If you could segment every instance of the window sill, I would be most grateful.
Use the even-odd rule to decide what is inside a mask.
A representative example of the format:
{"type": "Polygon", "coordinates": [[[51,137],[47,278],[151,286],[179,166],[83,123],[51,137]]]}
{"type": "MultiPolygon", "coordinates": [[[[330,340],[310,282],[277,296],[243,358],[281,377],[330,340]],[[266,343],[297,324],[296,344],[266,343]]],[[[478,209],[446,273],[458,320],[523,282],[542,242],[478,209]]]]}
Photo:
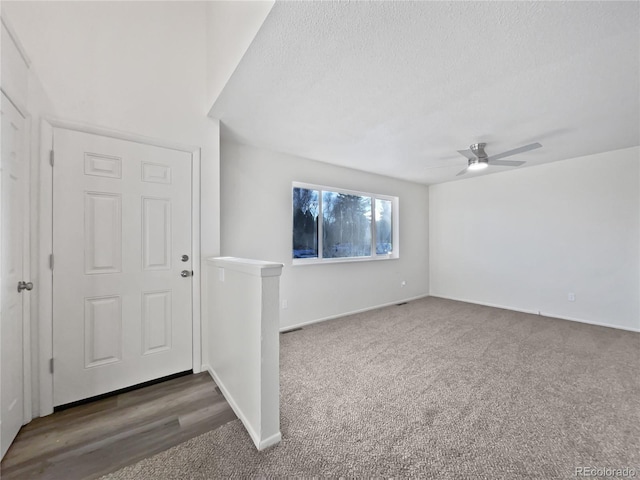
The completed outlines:
{"type": "Polygon", "coordinates": [[[378,255],[374,257],[342,257],[326,259],[309,258],[297,259],[292,259],[292,266],[319,265],[347,263],[372,262],[391,260],[395,260],[399,259],[399,255],[378,255]]]}

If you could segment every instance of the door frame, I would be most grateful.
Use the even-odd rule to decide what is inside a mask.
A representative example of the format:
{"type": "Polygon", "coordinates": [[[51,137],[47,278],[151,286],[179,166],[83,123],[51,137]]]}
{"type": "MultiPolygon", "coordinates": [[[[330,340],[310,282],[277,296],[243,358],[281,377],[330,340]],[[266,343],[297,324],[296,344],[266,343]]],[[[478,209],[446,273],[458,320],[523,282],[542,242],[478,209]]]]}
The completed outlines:
{"type": "Polygon", "coordinates": [[[50,164],[50,153],[53,148],[53,128],[58,128],[92,134],[185,152],[191,154],[192,174],[192,256],[193,260],[192,293],[192,366],[194,373],[200,373],[202,364],[201,331],[201,316],[200,227],[200,177],[201,151],[200,147],[178,143],[82,123],[52,118],[42,118],[40,159],[42,168],[40,174],[40,198],[39,211],[41,232],[38,269],[40,278],[40,299],[38,311],[40,322],[38,343],[39,359],[39,415],[43,416],[53,413],[53,374],[50,369],[50,361],[53,357],[53,271],[48,263],[53,250],[53,170],[50,164]]]}

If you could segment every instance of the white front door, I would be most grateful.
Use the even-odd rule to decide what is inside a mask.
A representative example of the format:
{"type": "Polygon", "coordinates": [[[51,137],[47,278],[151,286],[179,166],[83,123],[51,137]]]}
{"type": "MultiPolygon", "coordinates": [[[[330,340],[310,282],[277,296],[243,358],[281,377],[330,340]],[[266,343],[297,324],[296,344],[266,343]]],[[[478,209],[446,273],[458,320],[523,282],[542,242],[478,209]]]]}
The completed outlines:
{"type": "Polygon", "coordinates": [[[23,252],[26,246],[24,225],[26,212],[25,205],[26,161],[24,145],[25,137],[25,120],[2,92],[1,107],[1,185],[1,243],[0,247],[1,279],[1,308],[0,312],[1,324],[0,336],[1,360],[0,381],[1,429],[0,433],[1,457],[3,457],[23,423],[23,400],[24,396],[23,381],[23,299],[28,294],[27,290],[18,291],[18,283],[27,280],[24,276],[23,252]]]}
{"type": "Polygon", "coordinates": [[[192,369],[192,296],[191,155],[184,152],[91,134],[56,128],[54,132],[53,203],[53,321],[54,405],[58,406],[180,372],[192,369]]]}

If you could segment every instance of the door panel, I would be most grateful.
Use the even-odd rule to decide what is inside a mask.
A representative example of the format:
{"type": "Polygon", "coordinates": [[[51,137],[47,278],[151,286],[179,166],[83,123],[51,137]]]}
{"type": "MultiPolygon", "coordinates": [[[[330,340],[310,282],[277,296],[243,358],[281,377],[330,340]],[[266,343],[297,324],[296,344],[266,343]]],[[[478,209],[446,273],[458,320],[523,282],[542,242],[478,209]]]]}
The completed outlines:
{"type": "Polygon", "coordinates": [[[0,457],[4,455],[23,423],[23,400],[24,396],[23,379],[23,297],[27,292],[19,293],[17,288],[18,282],[23,280],[23,250],[25,245],[24,230],[25,212],[23,208],[26,160],[24,154],[25,120],[3,93],[0,107],[2,135],[1,170],[1,232],[0,259],[2,304],[0,313],[1,323],[0,339],[1,343],[1,368],[0,372],[1,390],[0,402],[1,406],[0,457]]]}
{"type": "Polygon", "coordinates": [[[181,270],[192,271],[191,261],[181,262],[182,254],[191,257],[191,155],[183,152],[90,134],[54,128],[54,217],[53,238],[55,265],[53,274],[54,406],[65,404],[186,370],[192,369],[192,277],[181,277],[181,270]]]}
{"type": "Polygon", "coordinates": [[[109,296],[105,297],[85,298],[84,326],[85,338],[84,348],[85,352],[85,360],[84,367],[89,368],[121,361],[122,357],[122,305],[120,296],[109,296]]]}
{"type": "Polygon", "coordinates": [[[156,198],[142,197],[142,227],[143,241],[142,245],[143,251],[143,269],[147,271],[152,270],[170,270],[171,235],[172,228],[171,221],[171,200],[168,198],[156,198]]]}
{"type": "Polygon", "coordinates": [[[85,274],[121,273],[122,255],[122,195],[100,192],[85,192],[84,197],[85,210],[84,214],[84,240],[85,274]]]}
{"type": "Polygon", "coordinates": [[[143,354],[148,354],[164,350],[171,349],[171,328],[172,324],[171,303],[171,291],[167,290],[158,292],[145,292],[143,295],[143,313],[142,317],[143,327],[143,344],[144,342],[143,354]]]}

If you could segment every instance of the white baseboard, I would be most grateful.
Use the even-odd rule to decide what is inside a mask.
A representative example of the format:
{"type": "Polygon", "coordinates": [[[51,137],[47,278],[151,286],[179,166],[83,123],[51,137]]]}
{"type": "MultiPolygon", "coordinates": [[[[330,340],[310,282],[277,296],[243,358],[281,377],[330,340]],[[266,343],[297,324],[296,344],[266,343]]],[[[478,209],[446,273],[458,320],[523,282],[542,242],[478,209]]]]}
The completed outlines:
{"type": "Polygon", "coordinates": [[[455,297],[437,294],[431,294],[430,296],[435,298],[439,298],[456,301],[489,307],[502,309],[536,315],[540,315],[539,311],[535,310],[531,310],[523,309],[497,304],[482,302],[474,301],[466,299],[455,297]]]}
{"type": "Polygon", "coordinates": [[[600,322],[596,322],[579,318],[565,316],[543,311],[519,309],[514,307],[496,304],[475,301],[454,297],[437,294],[429,295],[435,298],[440,298],[468,303],[513,311],[543,316],[550,318],[558,319],[599,326],[640,333],[640,328],[633,328],[600,322]]]}
{"type": "Polygon", "coordinates": [[[604,327],[633,332],[640,333],[640,328],[635,328],[629,327],[610,324],[601,322],[597,322],[588,320],[571,317],[563,316],[559,316],[552,313],[540,312],[540,315],[552,318],[570,321],[604,327]]]}
{"type": "Polygon", "coordinates": [[[339,318],[364,312],[411,301],[427,297],[430,295],[424,294],[418,296],[397,300],[390,302],[360,309],[329,316],[317,319],[311,320],[280,328],[280,333],[300,328],[325,321],[339,318]]]}
{"type": "Polygon", "coordinates": [[[277,444],[280,443],[282,437],[280,432],[277,432],[277,433],[265,439],[261,440],[259,446],[258,445],[258,450],[262,450],[269,447],[277,444]]]}
{"type": "Polygon", "coordinates": [[[226,387],[223,381],[219,377],[210,365],[205,364],[201,367],[208,372],[218,387],[236,415],[240,419],[252,440],[258,450],[262,450],[268,447],[279,443],[281,439],[281,434],[279,431],[275,434],[265,439],[261,439],[260,436],[248,420],[246,416],[226,387]]]}

